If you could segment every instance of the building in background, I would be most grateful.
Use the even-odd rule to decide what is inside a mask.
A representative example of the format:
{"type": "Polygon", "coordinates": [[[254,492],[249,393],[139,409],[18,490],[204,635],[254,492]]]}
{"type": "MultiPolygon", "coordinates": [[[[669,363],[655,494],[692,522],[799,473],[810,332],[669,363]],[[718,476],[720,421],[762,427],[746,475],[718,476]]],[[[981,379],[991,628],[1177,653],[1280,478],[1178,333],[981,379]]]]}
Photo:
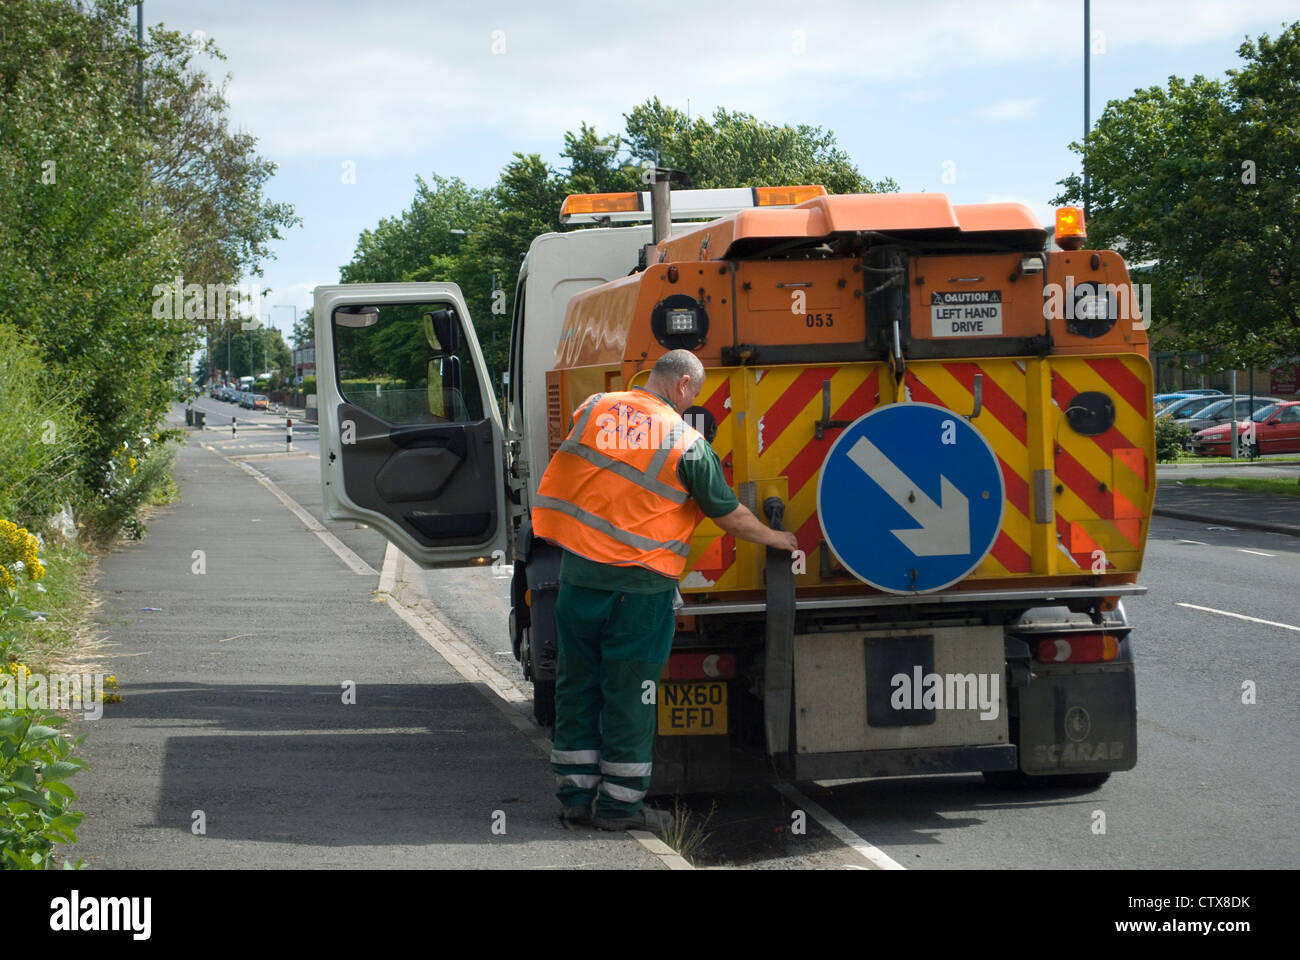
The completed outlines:
{"type": "Polygon", "coordinates": [[[315,352],[314,341],[304,341],[302,347],[292,349],[292,365],[294,372],[294,385],[301,385],[305,376],[315,376],[315,352]]]}

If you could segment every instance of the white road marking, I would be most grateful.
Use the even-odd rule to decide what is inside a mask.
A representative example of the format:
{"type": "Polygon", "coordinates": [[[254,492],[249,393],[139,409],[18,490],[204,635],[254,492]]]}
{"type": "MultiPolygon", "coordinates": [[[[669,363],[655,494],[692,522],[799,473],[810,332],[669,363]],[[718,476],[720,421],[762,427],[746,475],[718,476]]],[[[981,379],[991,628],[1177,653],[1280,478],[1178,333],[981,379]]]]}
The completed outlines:
{"type": "Polygon", "coordinates": [[[1180,539],[1176,538],[1174,542],[1178,543],[1200,545],[1210,545],[1205,542],[1187,539],[1180,539]]]}
{"type": "Polygon", "coordinates": [[[784,795],[801,809],[805,810],[825,828],[843,843],[855,850],[877,869],[894,870],[904,870],[905,868],[876,847],[869,843],[819,805],[803,795],[790,783],[774,784],[776,790],[784,795]]]}
{"type": "Polygon", "coordinates": [[[1235,613],[1178,601],[1177,605],[1184,607],[1266,625],[1278,627],[1300,633],[1300,626],[1291,625],[1235,613]]]}
{"type": "Polygon", "coordinates": [[[1255,550],[1243,548],[1237,548],[1239,552],[1271,558],[1275,557],[1278,555],[1255,550]]]}

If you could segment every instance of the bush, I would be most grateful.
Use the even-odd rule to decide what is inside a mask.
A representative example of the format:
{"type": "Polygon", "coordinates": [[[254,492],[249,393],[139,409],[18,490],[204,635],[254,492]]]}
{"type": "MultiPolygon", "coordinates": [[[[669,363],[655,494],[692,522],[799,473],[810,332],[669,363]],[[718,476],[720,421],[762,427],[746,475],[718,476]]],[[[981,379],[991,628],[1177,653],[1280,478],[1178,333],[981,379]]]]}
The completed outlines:
{"type": "Polygon", "coordinates": [[[1177,460],[1186,449],[1193,435],[1193,431],[1189,427],[1176,423],[1171,417],[1159,417],[1156,421],[1155,433],[1156,443],[1156,457],[1158,462],[1165,462],[1177,460]]]}
{"type": "Polygon", "coordinates": [[[317,391],[317,380],[315,376],[305,376],[300,389],[303,394],[315,394],[317,391]]]}
{"type": "Polygon", "coordinates": [[[94,540],[102,541],[111,540],[122,532],[130,539],[139,539],[144,533],[144,526],[137,517],[138,510],[167,488],[171,481],[170,471],[177,450],[170,444],[157,443],[136,452],[123,448],[113,458],[103,498],[92,504],[85,513],[85,531],[94,540]]]}
{"type": "Polygon", "coordinates": [[[57,728],[65,721],[56,713],[46,710],[0,710],[0,869],[53,869],[55,865],[49,854],[56,843],[73,844],[84,813],[69,810],[76,795],[63,781],[86,765],[83,760],[72,755],[85,736],[66,741],[57,728]]]}
{"type": "Polygon", "coordinates": [[[0,322],[0,396],[3,400],[3,414],[0,418],[0,516],[9,516],[35,527],[57,512],[61,504],[77,499],[78,473],[74,403],[69,390],[43,366],[38,350],[12,326],[0,322]]]}
{"type": "Polygon", "coordinates": [[[57,729],[65,720],[52,710],[33,708],[17,701],[18,675],[32,672],[16,658],[20,650],[11,624],[34,616],[16,604],[18,580],[39,581],[45,572],[38,555],[40,544],[34,536],[9,521],[0,518],[0,869],[51,869],[54,865],[50,855],[55,843],[76,843],[76,830],[85,814],[69,810],[76,795],[63,781],[85,766],[84,761],[71,755],[84,737],[68,742],[57,729]]]}

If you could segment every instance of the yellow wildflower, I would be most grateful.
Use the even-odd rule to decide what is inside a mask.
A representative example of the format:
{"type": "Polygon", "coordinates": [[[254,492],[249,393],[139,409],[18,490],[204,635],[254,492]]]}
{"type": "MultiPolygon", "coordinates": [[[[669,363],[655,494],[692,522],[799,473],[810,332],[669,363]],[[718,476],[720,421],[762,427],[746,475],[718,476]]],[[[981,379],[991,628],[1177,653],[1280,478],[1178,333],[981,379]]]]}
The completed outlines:
{"type": "Polygon", "coordinates": [[[132,457],[128,459],[128,466],[132,474],[136,473],[137,463],[136,458],[132,457]]]}
{"type": "Polygon", "coordinates": [[[5,519],[0,519],[0,584],[10,589],[16,588],[16,582],[10,567],[20,562],[28,579],[32,581],[39,580],[44,573],[44,568],[39,559],[40,541],[26,530],[5,519]]]}

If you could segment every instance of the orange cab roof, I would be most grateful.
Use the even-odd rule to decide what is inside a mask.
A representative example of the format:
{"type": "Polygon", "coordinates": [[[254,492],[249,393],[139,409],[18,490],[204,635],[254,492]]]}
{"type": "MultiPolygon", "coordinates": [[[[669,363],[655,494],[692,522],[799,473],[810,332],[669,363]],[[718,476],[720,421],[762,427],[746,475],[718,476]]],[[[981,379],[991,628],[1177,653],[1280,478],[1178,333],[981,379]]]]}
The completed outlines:
{"type": "Polygon", "coordinates": [[[719,259],[735,254],[738,248],[761,246],[763,241],[814,239],[845,233],[869,232],[896,233],[919,231],[954,231],[960,236],[982,233],[1018,234],[1025,243],[1042,245],[1047,233],[1026,205],[1015,203],[953,205],[943,193],[883,193],[833,195],[817,197],[790,208],[745,210],[670,237],[659,245],[665,261],[719,259]]]}

